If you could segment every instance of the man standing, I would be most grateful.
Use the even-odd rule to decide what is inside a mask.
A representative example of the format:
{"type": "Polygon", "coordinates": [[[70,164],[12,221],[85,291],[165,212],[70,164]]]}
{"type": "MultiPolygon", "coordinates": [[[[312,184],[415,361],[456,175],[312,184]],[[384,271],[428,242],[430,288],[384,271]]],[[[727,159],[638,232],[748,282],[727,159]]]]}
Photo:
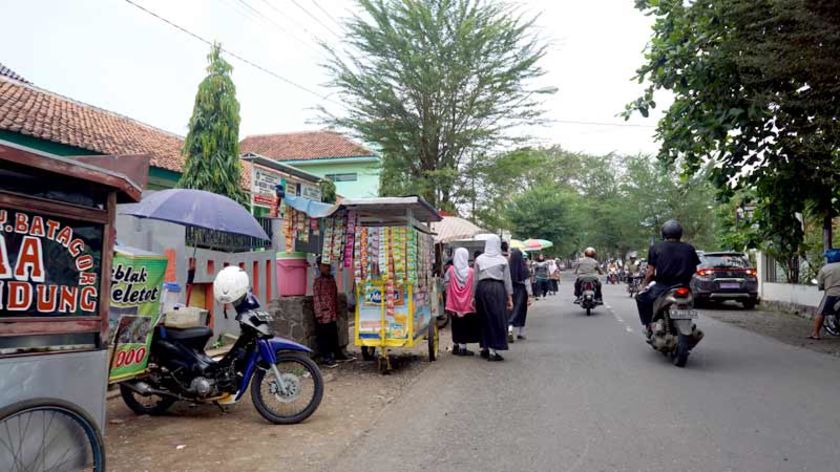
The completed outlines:
{"type": "Polygon", "coordinates": [[[550,271],[549,264],[545,259],[544,255],[540,254],[538,257],[537,261],[534,265],[534,274],[537,290],[534,294],[536,298],[543,298],[547,297],[549,290],[550,271]]]}
{"type": "Polygon", "coordinates": [[[688,285],[692,278],[700,261],[694,247],[689,244],[680,241],[683,234],[683,227],[674,219],[668,221],[662,226],[661,235],[663,240],[650,248],[648,256],[648,262],[642,291],[637,295],[636,299],[641,323],[649,335],[650,331],[649,326],[653,316],[653,305],[656,299],[675,285],[688,285]]]}

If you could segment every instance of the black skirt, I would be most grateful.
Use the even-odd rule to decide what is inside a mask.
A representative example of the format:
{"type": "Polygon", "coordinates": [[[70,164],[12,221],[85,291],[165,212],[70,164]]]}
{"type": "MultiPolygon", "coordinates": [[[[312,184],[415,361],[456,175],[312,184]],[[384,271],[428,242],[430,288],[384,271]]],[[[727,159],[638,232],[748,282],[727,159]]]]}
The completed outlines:
{"type": "Polygon", "coordinates": [[[507,295],[503,281],[488,279],[479,281],[476,291],[476,309],[481,321],[482,333],[482,347],[498,350],[508,350],[507,335],[508,314],[506,305],[507,301],[507,295]]]}
{"type": "Polygon", "coordinates": [[[481,324],[479,316],[475,313],[470,313],[460,317],[456,314],[450,313],[452,328],[452,342],[458,344],[477,343],[481,342],[481,324]]]}
{"type": "Polygon", "coordinates": [[[528,297],[527,290],[524,284],[518,283],[514,283],[513,286],[514,291],[513,294],[513,310],[510,317],[509,324],[515,327],[525,327],[526,319],[528,304],[528,297]]]}

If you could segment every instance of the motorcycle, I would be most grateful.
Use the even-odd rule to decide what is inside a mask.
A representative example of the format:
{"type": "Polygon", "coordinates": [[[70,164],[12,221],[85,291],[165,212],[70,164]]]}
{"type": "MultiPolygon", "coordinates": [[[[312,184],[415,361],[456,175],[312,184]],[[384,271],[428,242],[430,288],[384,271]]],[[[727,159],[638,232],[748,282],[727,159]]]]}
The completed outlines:
{"type": "Polygon", "coordinates": [[[627,282],[628,283],[627,290],[630,297],[633,298],[638,294],[641,288],[641,282],[642,278],[638,275],[629,275],[627,282]]]}
{"type": "Polygon", "coordinates": [[[648,332],[648,342],[653,349],[670,358],[675,366],[682,367],[686,365],[690,352],[700,341],[705,334],[692,322],[698,317],[697,311],[693,309],[693,297],[689,286],[679,285],[671,288],[654,302],[654,316],[648,332]]]}
{"type": "Polygon", "coordinates": [[[619,282],[619,277],[617,272],[613,271],[610,271],[607,278],[607,283],[612,284],[618,284],[619,282]]]}
{"type": "Polygon", "coordinates": [[[147,375],[120,383],[121,395],[127,406],[137,414],[160,415],[176,402],[214,403],[220,406],[234,404],[241,400],[250,383],[251,397],[255,408],[268,421],[277,424],[291,424],[300,423],[313,414],[320,404],[324,389],[322,376],[318,367],[309,355],[312,351],[305,346],[273,335],[270,325],[271,314],[257,309],[261,306],[254,295],[250,293],[236,308],[236,318],[241,329],[241,334],[229,352],[220,360],[213,359],[205,353],[204,347],[214,332],[206,326],[177,329],[158,324],[154,329],[147,375]]]}
{"type": "Polygon", "coordinates": [[[596,298],[596,281],[592,279],[585,279],[581,281],[581,295],[579,299],[574,302],[579,305],[586,310],[586,316],[591,316],[591,310],[602,303],[596,298]]]}

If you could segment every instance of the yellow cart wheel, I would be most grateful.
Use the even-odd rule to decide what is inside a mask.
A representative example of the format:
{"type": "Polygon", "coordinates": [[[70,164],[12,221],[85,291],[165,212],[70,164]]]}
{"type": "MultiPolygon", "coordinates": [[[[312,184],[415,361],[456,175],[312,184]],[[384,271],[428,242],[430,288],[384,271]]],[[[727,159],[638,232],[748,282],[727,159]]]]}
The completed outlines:
{"type": "Polygon", "coordinates": [[[428,328],[427,337],[429,360],[431,362],[437,361],[439,346],[439,332],[437,324],[435,320],[431,320],[428,328]]]}
{"type": "Polygon", "coordinates": [[[382,348],[379,355],[378,360],[378,368],[381,375],[387,375],[391,373],[392,369],[389,354],[387,349],[382,348]]]}

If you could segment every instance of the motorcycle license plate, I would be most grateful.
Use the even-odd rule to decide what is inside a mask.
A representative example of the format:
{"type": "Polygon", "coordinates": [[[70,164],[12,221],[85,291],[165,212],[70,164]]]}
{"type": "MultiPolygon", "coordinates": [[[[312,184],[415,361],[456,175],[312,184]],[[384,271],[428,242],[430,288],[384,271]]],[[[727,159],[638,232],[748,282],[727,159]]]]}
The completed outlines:
{"type": "Polygon", "coordinates": [[[690,319],[694,319],[698,317],[698,311],[691,309],[672,309],[670,312],[670,318],[673,320],[690,319]]]}
{"type": "Polygon", "coordinates": [[[740,287],[740,283],[736,282],[732,282],[728,283],[720,283],[719,285],[721,289],[739,289],[740,287]]]}

